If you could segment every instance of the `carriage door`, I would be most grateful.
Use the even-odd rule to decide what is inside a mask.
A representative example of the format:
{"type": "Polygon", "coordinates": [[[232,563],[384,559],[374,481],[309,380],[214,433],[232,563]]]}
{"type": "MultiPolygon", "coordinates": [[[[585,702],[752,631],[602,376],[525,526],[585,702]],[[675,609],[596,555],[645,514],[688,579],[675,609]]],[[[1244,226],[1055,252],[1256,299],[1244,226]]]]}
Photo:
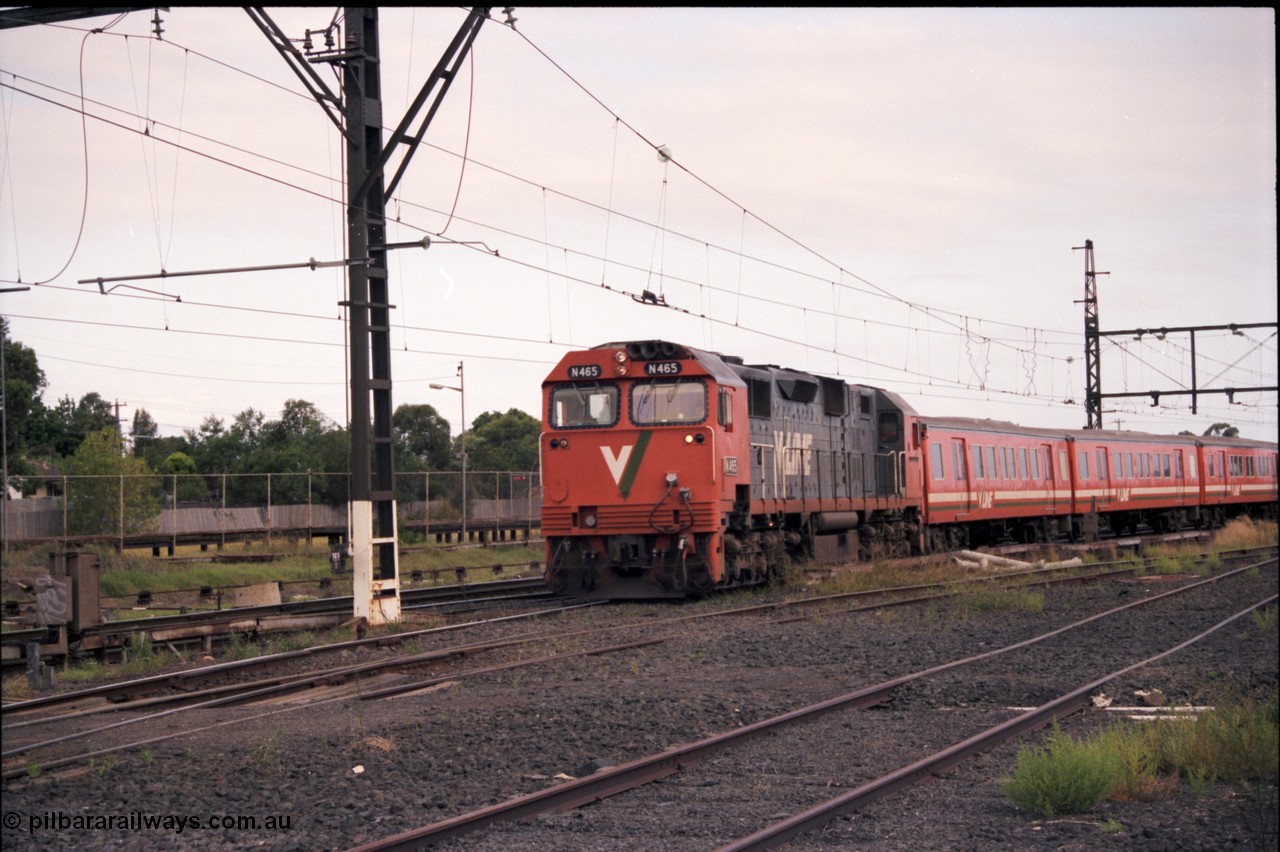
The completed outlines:
{"type": "Polygon", "coordinates": [[[1038,457],[1041,470],[1041,481],[1040,485],[1044,491],[1044,504],[1046,508],[1046,513],[1052,515],[1057,513],[1058,502],[1057,497],[1057,480],[1054,474],[1054,458],[1053,449],[1050,444],[1043,444],[1034,450],[1038,457]]]}
{"type": "Polygon", "coordinates": [[[957,512],[968,513],[972,510],[973,500],[973,492],[970,481],[964,439],[954,438],[951,440],[952,454],[952,464],[954,481],[951,486],[958,493],[957,512]]]}

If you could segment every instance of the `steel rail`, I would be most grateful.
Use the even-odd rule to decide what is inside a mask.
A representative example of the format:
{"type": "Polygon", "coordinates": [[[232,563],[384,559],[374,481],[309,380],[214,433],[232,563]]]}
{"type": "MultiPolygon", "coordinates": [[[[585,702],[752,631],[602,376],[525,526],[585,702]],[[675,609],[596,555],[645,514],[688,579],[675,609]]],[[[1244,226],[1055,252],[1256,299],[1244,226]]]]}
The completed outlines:
{"type": "MultiPolygon", "coordinates": [[[[878,703],[895,688],[908,683],[1039,643],[1110,616],[1234,577],[1277,560],[1270,559],[1258,564],[1246,566],[1166,592],[1116,607],[1034,637],[966,658],[948,662],[880,683],[697,742],[636,760],[618,767],[607,768],[586,777],[352,848],[351,852],[373,852],[377,850],[413,850],[445,839],[458,837],[496,822],[523,819],[600,800],[672,774],[684,767],[693,765],[712,753],[765,732],[840,709],[856,709],[878,703]]],[[[1126,669],[1107,678],[1111,679],[1130,670],[1126,669]]]]}
{"type": "Polygon", "coordinates": [[[774,848],[841,815],[865,806],[883,797],[926,781],[934,775],[1021,734],[1076,712],[1089,704],[1093,692],[1117,678],[1183,650],[1258,609],[1276,602],[1280,596],[1273,595],[1227,618],[1204,631],[1162,652],[1108,674],[1027,712],[832,799],[818,806],[775,823],[748,836],[718,848],[717,852],[742,852],[774,848]]]}
{"type": "Polygon", "coordinates": [[[321,654],[370,646],[387,646],[430,635],[455,631],[478,626],[554,615],[577,608],[599,605],[599,602],[587,602],[489,619],[467,622],[341,642],[216,664],[178,672],[150,676],[120,683],[106,684],[75,691],[4,704],[0,709],[0,714],[18,714],[38,709],[47,711],[50,707],[95,698],[111,701],[113,696],[125,696],[159,688],[188,689],[191,683],[225,673],[261,667],[321,654]]]}
{"type": "MultiPolygon", "coordinates": [[[[298,676],[293,682],[275,683],[238,695],[215,699],[140,717],[92,730],[31,744],[4,752],[5,757],[108,730],[171,715],[180,711],[227,705],[261,697],[267,697],[309,686],[358,669],[364,671],[397,667],[526,643],[545,637],[527,636],[497,642],[463,646],[315,674],[298,676]]],[[[501,664],[362,693],[359,698],[378,698],[415,691],[448,680],[524,666],[543,664],[555,660],[608,653],[620,650],[656,644],[680,637],[674,634],[647,640],[501,664]]],[[[886,689],[922,677],[1032,644],[1103,617],[1230,577],[1258,566],[1247,566],[1090,617],[1080,622],[1011,646],[923,671],[889,683],[886,689]]],[[[186,734],[218,727],[233,721],[136,742],[53,761],[45,766],[51,769],[115,751],[154,744],[186,734]]],[[[793,602],[778,602],[711,613],[687,616],[666,620],[668,624],[715,616],[781,608],[798,603],[811,603],[819,598],[793,602]]],[[[881,602],[860,608],[871,610],[893,605],[934,599],[940,596],[926,596],[899,602],[881,602]]],[[[324,699],[305,706],[316,706],[346,699],[351,696],[338,696],[324,699]]],[[[406,638],[411,634],[363,640],[355,644],[406,638]]],[[[22,770],[12,769],[0,773],[0,778],[13,778],[21,774],[22,770]]],[[[628,624],[605,627],[603,631],[653,625],[628,624]]],[[[253,719],[299,708],[286,708],[249,717],[253,719]]],[[[418,632],[429,633],[471,625],[455,625],[418,632]]],[[[875,592],[843,593],[833,597],[870,594],[875,592]]],[[[498,622],[527,616],[509,616],[489,621],[498,622]]],[[[584,630],[567,635],[579,635],[602,631],[584,630]]],[[[770,623],[786,623],[796,619],[787,617],[770,623]]],[[[1068,583],[1077,579],[1073,577],[1061,580],[1068,583]]],[[[590,606],[599,602],[588,602],[580,606],[590,606]]],[[[867,696],[854,695],[852,700],[867,696]]]]}
{"type": "MultiPolygon", "coordinates": [[[[124,682],[4,705],[0,710],[18,712],[76,702],[97,696],[115,702],[110,706],[57,716],[44,716],[39,720],[11,725],[11,729],[27,725],[60,720],[89,713],[123,709],[163,702],[148,701],[126,702],[128,696],[156,688],[189,689],[189,684],[226,671],[262,667],[319,653],[354,648],[369,644],[385,645],[396,644],[410,638],[468,627],[557,613],[559,609],[532,613],[331,644],[124,682]]],[[[643,626],[680,623],[707,618],[814,605],[839,600],[1030,577],[1063,572],[1070,567],[1054,566],[1013,571],[949,581],[845,592],[811,598],[766,603],[707,613],[699,613],[656,622],[648,622],[643,626]]],[[[823,615],[836,615],[944,599],[958,593],[951,591],[824,611],[823,615]]],[[[1027,585],[1049,585],[1090,581],[1135,572],[1133,567],[1039,581],[1027,585]]],[[[213,688],[194,692],[186,691],[178,700],[190,702],[201,697],[221,694],[227,689],[213,688]]],[[[771,621],[781,624],[808,619],[812,615],[803,614],[771,621]]],[[[605,626],[600,632],[627,629],[635,624],[605,626]]],[[[255,685],[249,684],[236,691],[247,692],[255,685]]],[[[275,678],[266,683],[280,683],[281,679],[275,678]]],[[[535,642],[539,638],[536,634],[527,640],[535,642]]],[[[600,600],[585,605],[600,605],[600,600]]]]}

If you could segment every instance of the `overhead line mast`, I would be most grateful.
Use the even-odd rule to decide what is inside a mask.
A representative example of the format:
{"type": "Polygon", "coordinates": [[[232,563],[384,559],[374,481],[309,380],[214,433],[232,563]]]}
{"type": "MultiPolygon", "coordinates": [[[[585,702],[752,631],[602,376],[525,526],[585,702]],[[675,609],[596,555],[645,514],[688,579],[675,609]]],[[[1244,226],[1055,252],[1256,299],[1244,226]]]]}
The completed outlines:
{"type": "MultiPolygon", "coordinates": [[[[393,180],[398,182],[488,14],[488,7],[473,8],[391,137],[389,148],[383,147],[378,14],[377,7],[345,7],[342,45],[305,58],[260,7],[246,10],[332,120],[334,104],[341,104],[341,128],[347,144],[348,259],[368,258],[368,263],[348,266],[348,295],[343,304],[348,308],[350,336],[351,468],[349,515],[354,576],[353,581],[354,615],[372,624],[400,621],[400,609],[392,395],[389,297],[386,236],[384,170],[396,145],[407,145],[393,180]],[[338,98],[306,63],[329,62],[342,68],[343,97],[338,98]],[[431,104],[417,132],[410,137],[406,131],[428,100],[431,104]]],[[[334,21],[325,32],[327,45],[334,21]]]]}
{"type": "Polygon", "coordinates": [[[1086,412],[1086,429],[1102,429],[1102,403],[1103,399],[1151,397],[1153,407],[1158,405],[1161,396],[1191,396],[1193,414],[1198,413],[1198,397],[1203,394],[1225,394],[1230,404],[1237,393],[1276,392],[1277,385],[1204,389],[1197,383],[1196,332],[1228,330],[1239,336],[1244,328],[1277,328],[1277,322],[1242,323],[1196,326],[1126,329],[1101,332],[1099,326],[1096,276],[1110,274],[1095,272],[1092,240],[1086,240],[1084,246],[1072,248],[1086,251],[1085,296],[1083,301],[1085,314],[1086,412]],[[1140,392],[1103,393],[1101,389],[1101,367],[1100,344],[1102,337],[1133,336],[1140,341],[1144,335],[1151,334],[1162,340],[1168,333],[1190,333],[1190,363],[1191,387],[1168,390],[1151,390],[1140,392]]]}

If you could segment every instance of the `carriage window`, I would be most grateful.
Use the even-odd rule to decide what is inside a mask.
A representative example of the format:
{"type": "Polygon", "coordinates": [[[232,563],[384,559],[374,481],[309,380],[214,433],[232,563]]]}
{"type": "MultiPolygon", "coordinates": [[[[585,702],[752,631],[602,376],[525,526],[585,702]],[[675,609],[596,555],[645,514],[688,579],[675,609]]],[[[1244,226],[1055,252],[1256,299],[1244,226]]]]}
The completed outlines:
{"type": "Polygon", "coordinates": [[[1245,457],[1246,465],[1246,476],[1254,476],[1254,458],[1250,456],[1245,457]]]}
{"type": "Polygon", "coordinates": [[[1021,479],[1026,479],[1028,467],[1027,460],[1027,448],[1018,448],[1018,477],[1021,479]]]}
{"type": "Polygon", "coordinates": [[[973,449],[973,465],[974,475],[976,479],[985,479],[985,471],[983,459],[983,448],[976,445],[973,449]]]}
{"type": "Polygon", "coordinates": [[[1174,475],[1179,479],[1184,478],[1184,468],[1182,451],[1177,451],[1173,454],[1174,468],[1174,475]]]}
{"type": "Polygon", "coordinates": [[[1034,481],[1040,479],[1040,451],[1037,449],[1033,449],[1030,457],[1031,467],[1031,476],[1034,481]]]}
{"type": "Polygon", "coordinates": [[[1207,476],[1212,477],[1216,477],[1216,467],[1214,455],[1211,453],[1207,455],[1207,476]]]}
{"type": "Polygon", "coordinates": [[[1096,474],[1098,478],[1104,481],[1108,478],[1107,469],[1107,455],[1104,449],[1100,448],[1096,450],[1097,469],[1096,474]]]}
{"type": "Polygon", "coordinates": [[[1059,470],[1059,479],[1064,481],[1069,479],[1068,474],[1068,467],[1067,454],[1065,450],[1058,450],[1059,470]]]}
{"type": "Polygon", "coordinates": [[[956,439],[953,443],[953,451],[955,470],[955,479],[958,481],[963,481],[966,475],[965,466],[965,456],[963,442],[956,439]]]}
{"type": "Polygon", "coordinates": [[[1083,480],[1089,478],[1088,459],[1087,451],[1083,450],[1078,451],[1078,465],[1077,463],[1079,477],[1083,480]]]}
{"type": "Polygon", "coordinates": [[[1134,475],[1133,458],[1133,454],[1126,452],[1124,455],[1124,475],[1126,479],[1132,479],[1134,475]]]}
{"type": "Polygon", "coordinates": [[[989,445],[986,449],[987,468],[990,478],[995,479],[999,479],[999,473],[996,462],[995,448],[989,445]]]}
{"type": "Polygon", "coordinates": [[[1163,474],[1166,478],[1172,476],[1171,463],[1171,459],[1169,454],[1162,454],[1162,460],[1163,474]]]}
{"type": "Polygon", "coordinates": [[[615,426],[618,419],[618,386],[610,384],[604,385],[593,384],[563,384],[557,386],[551,391],[549,417],[552,428],[561,429],[615,426]]]}
{"type": "Polygon", "coordinates": [[[935,480],[940,480],[944,478],[943,463],[943,451],[940,443],[932,443],[930,446],[930,456],[932,472],[932,478],[935,480]]]}
{"type": "Polygon", "coordinates": [[[631,421],[638,425],[687,424],[703,422],[707,416],[707,393],[705,384],[700,380],[637,382],[631,388],[631,421]]]}

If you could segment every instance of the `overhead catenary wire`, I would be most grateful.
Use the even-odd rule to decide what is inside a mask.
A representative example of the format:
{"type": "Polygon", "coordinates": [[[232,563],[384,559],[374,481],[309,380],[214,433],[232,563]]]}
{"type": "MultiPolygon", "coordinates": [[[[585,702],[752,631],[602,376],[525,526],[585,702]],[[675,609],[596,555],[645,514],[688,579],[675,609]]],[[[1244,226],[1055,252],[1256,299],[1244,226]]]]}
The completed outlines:
{"type": "MultiPolygon", "coordinates": [[[[968,340],[969,336],[967,332],[953,331],[948,331],[944,332],[939,329],[933,329],[925,328],[924,333],[929,335],[945,333],[956,337],[968,340]]],[[[1015,347],[1015,351],[1023,353],[1024,357],[1029,353],[1032,358],[1036,357],[1037,353],[1043,353],[1043,350],[1039,350],[1034,346],[1030,349],[1023,347],[1015,347]]],[[[768,223],[743,208],[744,225],[748,217],[756,219],[767,227],[768,223]]],[[[842,288],[846,286],[843,279],[847,272],[843,268],[837,267],[838,272],[837,276],[841,281],[837,286],[842,288]]],[[[789,342],[802,347],[812,347],[814,344],[808,340],[789,340],[789,342]]],[[[839,352],[839,345],[837,344],[831,348],[831,351],[839,357],[848,357],[848,354],[839,352]]],[[[931,309],[924,306],[915,306],[925,314],[927,324],[927,319],[931,314],[929,313],[931,309]]],[[[811,314],[816,314],[816,309],[807,307],[803,307],[804,314],[806,318],[811,314]]],[[[838,308],[827,312],[828,316],[839,318],[839,312],[838,308]]],[[[859,320],[864,321],[864,329],[866,325],[865,318],[859,317],[845,317],[846,319],[859,320]]],[[[549,274],[550,270],[550,263],[548,259],[546,263],[543,271],[549,274]]],[[[702,309],[700,305],[697,315],[705,315],[709,311],[702,309]]],[[[984,345],[988,345],[990,341],[997,340],[997,338],[982,338],[985,342],[984,345]]],[[[915,326],[909,324],[901,327],[919,331],[915,326]]],[[[1017,328],[1027,328],[1013,323],[1006,323],[1004,324],[1017,328]]],[[[466,161],[471,161],[464,151],[464,166],[466,161]]],[[[611,261],[601,258],[606,266],[612,263],[611,261]]],[[[739,260],[742,260],[746,253],[738,253],[739,260]]],[[[924,371],[920,374],[927,378],[933,378],[926,375],[928,371],[924,371]]],[[[603,208],[607,210],[613,206],[611,202],[603,208]]],[[[706,317],[706,321],[710,324],[714,322],[710,317],[706,317]]],[[[328,199],[334,203],[342,203],[337,199],[328,199]]],[[[613,216],[616,211],[609,210],[608,215],[613,216]]],[[[873,293],[872,295],[880,295],[886,297],[890,297],[884,293],[878,294],[873,293]]],[[[919,345],[920,335],[916,334],[917,345],[919,345]]],[[[574,250],[564,247],[563,251],[568,252],[574,250]]],[[[741,327],[735,321],[732,325],[736,327],[741,327]]],[[[1051,332],[1055,334],[1067,334],[1064,332],[1051,332]]],[[[989,364],[990,353],[988,349],[987,356],[989,364]]],[[[1052,345],[1072,345],[1066,343],[1056,344],[1052,345]]],[[[858,278],[851,273],[847,273],[853,278],[858,278]]],[[[691,282],[699,285],[702,286],[702,282],[691,282]]],[[[549,192],[555,192],[557,191],[545,188],[549,192]]],[[[907,302],[903,304],[912,305],[915,303],[907,302]]],[[[884,323],[883,324],[892,326],[894,324],[884,323]]],[[[531,239],[526,237],[520,237],[523,239],[531,239]]],[[[1043,341],[1041,341],[1042,344],[1049,345],[1043,341]]],[[[276,179],[272,177],[266,176],[270,179],[276,179]]],[[[724,197],[732,203],[725,195],[724,197]]],[[[480,225],[483,228],[488,226],[480,225]]],[[[752,295],[747,298],[754,298],[752,295]]],[[[799,274],[799,270],[794,271],[799,274]]],[[[858,292],[866,292],[864,291],[858,290],[858,292]]],[[[839,330],[837,325],[837,335],[839,330]]],[[[607,250],[604,254],[607,256],[607,250]]],[[[616,214],[619,215],[626,215],[624,214],[616,214]]],[[[705,243],[703,245],[710,245],[705,243]]],[[[919,358],[917,362],[919,365],[919,358]]],[[[457,156],[455,153],[453,156],[457,156]]],[[[558,271],[556,274],[559,275],[558,271]]]]}

